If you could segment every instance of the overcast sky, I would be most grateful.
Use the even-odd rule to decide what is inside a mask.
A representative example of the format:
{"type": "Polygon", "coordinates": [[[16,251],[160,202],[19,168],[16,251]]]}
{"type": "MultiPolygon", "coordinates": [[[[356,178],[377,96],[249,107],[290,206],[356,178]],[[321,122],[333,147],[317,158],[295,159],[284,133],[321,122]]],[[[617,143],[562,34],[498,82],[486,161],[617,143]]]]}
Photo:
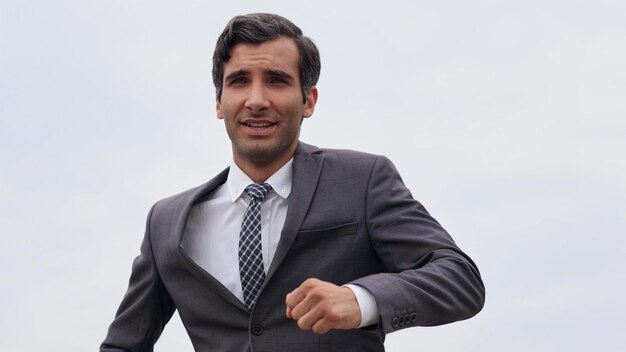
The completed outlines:
{"type": "MultiPolygon", "coordinates": [[[[293,1],[256,1],[244,2],[174,1],[2,0],[0,7],[0,307],[0,351],[94,351],[102,341],[127,286],[132,260],[138,254],[147,212],[154,201],[205,182],[228,165],[231,153],[222,121],[216,119],[210,63],[215,40],[231,16],[252,12],[275,12],[290,18],[318,43],[323,61],[316,114],[303,123],[302,140],[319,146],[356,149],[389,156],[414,194],[479,265],[487,288],[487,304],[477,318],[440,327],[407,329],[387,336],[387,351],[626,351],[626,138],[626,3],[622,1],[324,1],[300,3],[293,1]]],[[[177,315],[167,327],[155,351],[193,351],[177,315]]]]}

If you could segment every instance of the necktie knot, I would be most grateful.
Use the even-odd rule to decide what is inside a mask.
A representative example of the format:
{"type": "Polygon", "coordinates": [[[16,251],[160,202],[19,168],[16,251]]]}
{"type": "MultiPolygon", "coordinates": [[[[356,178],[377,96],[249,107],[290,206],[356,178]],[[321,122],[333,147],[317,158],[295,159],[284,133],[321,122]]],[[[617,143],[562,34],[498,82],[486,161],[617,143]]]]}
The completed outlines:
{"type": "Polygon", "coordinates": [[[267,195],[271,187],[268,183],[259,184],[253,183],[255,184],[251,184],[245,188],[245,192],[251,197],[254,199],[256,199],[260,202],[262,202],[267,195]]]}

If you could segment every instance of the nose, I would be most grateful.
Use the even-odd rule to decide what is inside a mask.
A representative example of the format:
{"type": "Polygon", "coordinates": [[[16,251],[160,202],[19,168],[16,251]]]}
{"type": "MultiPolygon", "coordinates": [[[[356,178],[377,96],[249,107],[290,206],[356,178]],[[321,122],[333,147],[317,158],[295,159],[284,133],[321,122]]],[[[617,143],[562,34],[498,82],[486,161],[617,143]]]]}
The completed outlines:
{"type": "Polygon", "coordinates": [[[269,108],[270,104],[263,84],[256,82],[250,86],[250,91],[245,103],[245,106],[251,113],[256,114],[260,113],[269,108]]]}

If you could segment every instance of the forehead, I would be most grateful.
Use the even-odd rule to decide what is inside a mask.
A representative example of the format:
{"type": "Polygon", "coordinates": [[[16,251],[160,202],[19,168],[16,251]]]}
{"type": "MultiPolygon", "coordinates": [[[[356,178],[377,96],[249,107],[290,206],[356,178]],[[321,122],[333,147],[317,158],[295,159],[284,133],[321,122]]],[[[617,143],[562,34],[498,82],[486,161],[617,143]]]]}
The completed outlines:
{"type": "Polygon", "coordinates": [[[224,70],[225,75],[233,71],[243,69],[247,70],[262,69],[275,69],[282,70],[297,76],[299,71],[300,54],[296,43],[290,38],[283,37],[278,39],[257,44],[243,43],[236,44],[231,50],[229,60],[225,63],[224,70]]]}

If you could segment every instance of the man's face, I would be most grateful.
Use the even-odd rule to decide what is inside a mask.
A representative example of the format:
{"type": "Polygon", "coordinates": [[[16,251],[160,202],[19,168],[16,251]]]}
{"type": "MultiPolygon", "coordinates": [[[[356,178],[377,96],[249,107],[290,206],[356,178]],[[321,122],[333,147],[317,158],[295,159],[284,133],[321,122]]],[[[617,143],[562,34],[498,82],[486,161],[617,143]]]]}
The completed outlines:
{"type": "Polygon", "coordinates": [[[316,87],[310,89],[304,104],[300,85],[299,72],[300,54],[295,42],[288,38],[281,38],[256,45],[241,43],[236,45],[231,49],[230,58],[224,66],[222,99],[218,99],[216,107],[218,118],[224,119],[227,132],[232,143],[234,160],[240,164],[244,162],[253,163],[257,165],[282,164],[290,159],[294,152],[297,144],[302,118],[312,116],[317,97],[316,87]]]}

